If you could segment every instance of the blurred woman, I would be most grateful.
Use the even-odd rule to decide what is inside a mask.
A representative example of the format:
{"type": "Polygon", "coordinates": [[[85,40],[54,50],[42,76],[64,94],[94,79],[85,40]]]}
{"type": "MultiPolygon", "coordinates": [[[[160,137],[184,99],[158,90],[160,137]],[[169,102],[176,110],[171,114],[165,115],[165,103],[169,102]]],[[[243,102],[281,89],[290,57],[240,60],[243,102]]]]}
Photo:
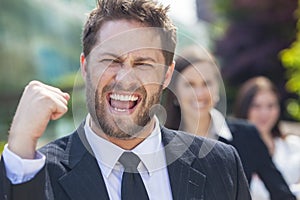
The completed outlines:
{"type": "MultiPolygon", "coordinates": [[[[291,190],[300,198],[300,137],[293,135],[284,135],[279,128],[280,110],[279,102],[280,98],[278,91],[272,82],[265,77],[260,76],[248,80],[242,85],[238,94],[235,109],[235,116],[241,118],[247,119],[255,125],[258,129],[261,137],[268,148],[268,150],[273,159],[273,161],[282,174],[286,181],[290,186],[291,190]]],[[[251,184],[251,189],[254,199],[268,199],[268,194],[260,179],[255,175],[251,184]]]]}
{"type": "Polygon", "coordinates": [[[245,121],[237,120],[225,120],[222,114],[214,108],[217,103],[220,99],[219,89],[221,77],[212,57],[203,50],[195,47],[192,47],[184,50],[176,60],[175,70],[174,75],[169,88],[165,90],[163,104],[166,108],[167,116],[165,126],[174,129],[179,129],[200,136],[212,138],[234,146],[237,150],[240,156],[244,168],[245,174],[250,183],[254,173],[258,173],[266,185],[271,195],[271,200],[280,199],[295,199],[288,187],[282,176],[276,168],[273,163],[266,147],[260,138],[256,128],[245,121]]]}

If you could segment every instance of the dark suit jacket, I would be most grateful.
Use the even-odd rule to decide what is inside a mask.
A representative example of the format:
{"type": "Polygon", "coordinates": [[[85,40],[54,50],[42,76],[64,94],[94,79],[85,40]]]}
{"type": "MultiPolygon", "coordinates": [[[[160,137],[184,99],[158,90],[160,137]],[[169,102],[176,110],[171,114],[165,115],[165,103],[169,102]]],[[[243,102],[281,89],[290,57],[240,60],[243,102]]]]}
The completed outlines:
{"type": "MultiPolygon", "coordinates": [[[[215,141],[196,137],[185,133],[162,128],[162,137],[168,165],[168,170],[173,198],[175,200],[193,199],[220,200],[246,200],[251,199],[248,188],[248,184],[245,177],[239,157],[235,149],[231,146],[215,141]]],[[[11,185],[7,179],[1,177],[1,185],[6,187],[2,196],[2,200],[5,194],[9,199],[30,199],[34,200],[38,199],[42,199],[44,188],[46,192],[46,199],[65,200],[83,200],[108,199],[108,194],[97,162],[87,142],[81,125],[79,129],[69,136],[57,140],[45,146],[40,150],[47,156],[46,166],[37,174],[33,180],[19,185],[11,185]]],[[[1,173],[5,170],[2,163],[1,173]]]]}
{"type": "Polygon", "coordinates": [[[243,120],[230,119],[226,121],[232,134],[233,140],[229,141],[225,139],[220,137],[219,140],[226,143],[234,146],[237,150],[241,159],[244,168],[245,174],[250,184],[251,178],[254,173],[258,174],[265,184],[270,193],[272,200],[292,200],[296,199],[290,191],[288,186],[283,178],[281,174],[274,165],[270,156],[267,148],[260,137],[258,131],[254,126],[243,120]]]}

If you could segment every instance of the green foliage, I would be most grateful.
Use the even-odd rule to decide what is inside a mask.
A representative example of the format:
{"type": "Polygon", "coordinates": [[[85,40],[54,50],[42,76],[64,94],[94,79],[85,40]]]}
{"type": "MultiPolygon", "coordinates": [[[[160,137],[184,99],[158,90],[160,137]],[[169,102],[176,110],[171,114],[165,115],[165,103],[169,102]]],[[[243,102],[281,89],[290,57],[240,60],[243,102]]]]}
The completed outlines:
{"type": "MultiPolygon", "coordinates": [[[[59,87],[63,90],[72,91],[70,88],[73,86],[74,78],[73,74],[77,72],[79,68],[79,58],[81,51],[80,37],[81,37],[82,24],[86,17],[85,13],[95,5],[95,1],[79,0],[54,0],[50,1],[34,0],[25,0],[20,2],[19,0],[1,0],[0,7],[0,58],[1,62],[0,69],[0,120],[0,141],[7,137],[7,132],[23,89],[29,81],[35,79],[59,87]]],[[[69,117],[73,116],[70,113],[69,117]]]]}
{"type": "Polygon", "coordinates": [[[300,41],[300,0],[298,3],[298,8],[296,13],[297,19],[298,17],[297,28],[297,38],[295,42],[289,48],[282,51],[281,50],[280,57],[282,62],[287,71],[287,76],[288,80],[286,86],[287,90],[289,91],[297,94],[298,98],[291,98],[287,103],[287,109],[290,115],[294,117],[295,119],[300,120],[300,98],[299,100],[300,94],[300,41]]]}
{"type": "Polygon", "coordinates": [[[214,9],[218,14],[226,17],[231,18],[233,14],[234,10],[233,11],[233,6],[234,2],[231,0],[215,0],[214,9]]]}
{"type": "Polygon", "coordinates": [[[3,141],[0,141],[0,156],[4,148],[4,145],[7,143],[3,141]]]}
{"type": "MultiPolygon", "coordinates": [[[[247,1],[243,0],[215,0],[219,8],[219,12],[226,16],[229,24],[225,34],[218,39],[215,44],[215,54],[221,65],[221,70],[224,81],[227,83],[226,88],[229,90],[235,90],[248,79],[257,76],[265,76],[271,79],[279,90],[282,98],[280,103],[283,109],[282,114],[282,119],[290,119],[290,115],[286,111],[285,106],[287,99],[294,95],[287,92],[284,86],[286,83],[285,77],[281,75],[284,74],[286,70],[283,66],[277,54],[291,45],[295,37],[295,28],[297,20],[293,14],[297,8],[297,1],[275,0],[251,0],[247,1]]],[[[227,94],[228,102],[229,111],[233,103],[230,99],[235,99],[236,92],[232,92],[227,94]],[[234,96],[228,96],[232,94],[234,96]]],[[[297,84],[293,81],[293,85],[297,84]]]]}

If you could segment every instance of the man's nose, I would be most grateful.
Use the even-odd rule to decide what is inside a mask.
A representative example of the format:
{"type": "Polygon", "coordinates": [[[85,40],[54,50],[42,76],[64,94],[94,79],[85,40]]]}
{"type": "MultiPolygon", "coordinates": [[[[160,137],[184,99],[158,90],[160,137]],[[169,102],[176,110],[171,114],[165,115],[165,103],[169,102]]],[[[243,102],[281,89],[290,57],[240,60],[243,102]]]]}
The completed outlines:
{"type": "Polygon", "coordinates": [[[122,84],[124,87],[129,88],[134,84],[136,84],[137,80],[137,78],[135,74],[134,70],[131,64],[129,63],[122,63],[120,68],[119,69],[116,73],[115,77],[115,81],[118,83],[122,83],[122,84]]]}

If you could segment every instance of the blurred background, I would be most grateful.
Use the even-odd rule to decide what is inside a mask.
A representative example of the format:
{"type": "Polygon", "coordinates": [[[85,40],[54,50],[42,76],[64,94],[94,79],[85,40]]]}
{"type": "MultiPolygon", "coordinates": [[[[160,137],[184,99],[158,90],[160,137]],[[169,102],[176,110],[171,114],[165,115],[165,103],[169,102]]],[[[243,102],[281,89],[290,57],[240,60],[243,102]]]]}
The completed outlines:
{"type": "MultiPolygon", "coordinates": [[[[159,0],[164,4],[171,4],[171,16],[178,27],[179,35],[178,51],[192,41],[197,43],[215,54],[225,82],[227,101],[227,114],[230,115],[234,98],[239,85],[253,76],[262,75],[269,77],[279,87],[282,97],[281,107],[283,111],[282,120],[288,124],[287,128],[296,127],[300,118],[300,25],[298,21],[300,13],[298,0],[168,0],[159,0]]],[[[0,122],[0,144],[6,143],[9,128],[20,97],[24,88],[29,81],[35,79],[59,87],[63,90],[73,94],[74,85],[82,91],[82,83],[78,75],[81,46],[80,40],[82,27],[88,13],[95,5],[95,0],[54,0],[50,1],[42,0],[0,0],[0,122]]],[[[85,115],[84,97],[75,92],[72,96],[73,102],[69,104],[70,112],[60,120],[51,122],[44,137],[44,142],[71,132],[78,125],[73,119],[74,111],[72,106],[76,100],[76,111],[79,118],[85,115]]]]}

